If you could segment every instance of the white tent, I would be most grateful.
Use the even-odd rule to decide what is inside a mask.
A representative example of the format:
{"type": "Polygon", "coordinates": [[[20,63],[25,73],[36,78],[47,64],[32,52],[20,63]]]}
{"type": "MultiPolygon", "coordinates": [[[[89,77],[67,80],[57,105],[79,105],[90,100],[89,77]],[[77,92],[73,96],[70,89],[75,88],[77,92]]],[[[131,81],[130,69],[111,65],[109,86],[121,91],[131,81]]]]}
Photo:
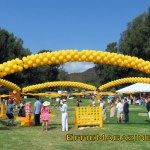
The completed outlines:
{"type": "Polygon", "coordinates": [[[150,92],[150,84],[144,83],[136,83],[131,85],[116,91],[118,93],[134,92],[150,92]]]}

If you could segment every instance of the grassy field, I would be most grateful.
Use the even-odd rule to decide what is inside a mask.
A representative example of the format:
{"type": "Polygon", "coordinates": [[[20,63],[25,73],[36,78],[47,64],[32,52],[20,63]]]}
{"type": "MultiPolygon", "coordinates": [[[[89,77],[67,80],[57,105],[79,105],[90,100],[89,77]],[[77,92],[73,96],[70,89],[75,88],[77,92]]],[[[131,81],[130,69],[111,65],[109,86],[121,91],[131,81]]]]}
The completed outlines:
{"type": "MultiPolygon", "coordinates": [[[[84,149],[91,150],[105,149],[107,150],[111,149],[122,150],[142,150],[140,149],[148,150],[150,146],[150,137],[148,141],[125,141],[127,140],[119,141],[111,141],[109,137],[113,137],[114,135],[118,135],[122,137],[124,134],[125,136],[132,135],[150,135],[150,123],[147,121],[148,117],[144,115],[147,113],[145,106],[130,106],[130,111],[129,115],[130,119],[130,123],[126,124],[117,124],[117,120],[116,116],[112,119],[109,118],[109,110],[107,107],[107,118],[102,129],[97,127],[93,128],[86,128],[81,130],[74,128],[74,110],[75,100],[68,100],[69,127],[69,132],[61,132],[61,114],[58,108],[53,109],[53,106],[50,106],[53,114],[56,114],[56,116],[52,118],[49,123],[49,128],[48,132],[43,132],[41,126],[35,127],[36,126],[30,127],[20,127],[20,122],[15,121],[16,126],[6,126],[7,119],[0,119],[0,150],[22,150],[20,149],[27,150],[76,150],[80,150],[84,149]],[[82,135],[86,136],[87,135],[91,136],[100,135],[100,136],[104,134],[107,140],[101,141],[103,140],[99,140],[91,141],[84,138],[81,142],[78,137],[77,141],[66,141],[66,134],[78,135],[82,135]]],[[[82,106],[86,106],[90,104],[92,100],[88,100],[84,99],[81,104],[82,106]]]]}

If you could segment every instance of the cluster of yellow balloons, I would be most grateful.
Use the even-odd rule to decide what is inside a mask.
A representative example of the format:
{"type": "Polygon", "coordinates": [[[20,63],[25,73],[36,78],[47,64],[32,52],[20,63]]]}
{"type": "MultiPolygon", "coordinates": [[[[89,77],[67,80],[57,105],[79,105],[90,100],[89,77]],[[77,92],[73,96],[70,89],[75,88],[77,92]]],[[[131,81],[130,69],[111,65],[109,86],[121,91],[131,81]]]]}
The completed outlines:
{"type": "Polygon", "coordinates": [[[136,77],[127,77],[129,78],[124,78],[112,81],[105,84],[99,87],[99,90],[103,91],[104,90],[111,87],[122,84],[131,83],[135,83],[139,82],[144,83],[150,83],[150,78],[136,77]]]}
{"type": "Polygon", "coordinates": [[[5,62],[2,64],[0,64],[0,78],[4,77],[5,76],[13,73],[18,72],[23,70],[23,61],[18,58],[14,59],[10,61],[5,62]]]}
{"type": "Polygon", "coordinates": [[[91,50],[84,50],[80,51],[76,50],[59,50],[61,51],[52,52],[48,52],[32,55],[25,57],[23,57],[24,68],[36,67],[38,66],[50,64],[57,64],[69,62],[73,62],[77,61],[80,62],[84,61],[87,62],[102,63],[120,66],[124,66],[130,68],[136,69],[149,74],[150,72],[150,62],[148,61],[146,61],[140,58],[140,59],[136,57],[133,57],[126,55],[114,53],[106,52],[91,50]]]}
{"type": "Polygon", "coordinates": [[[51,52],[47,52],[36,54],[31,55],[26,57],[23,57],[24,68],[36,67],[38,66],[52,64],[58,64],[65,63],[69,61],[77,61],[78,59],[78,51],[76,50],[60,50],[62,51],[51,52]]]}
{"type": "Polygon", "coordinates": [[[2,79],[0,79],[0,85],[2,85],[17,91],[20,91],[21,89],[21,88],[17,86],[17,85],[9,81],[2,79]]]}
{"type": "Polygon", "coordinates": [[[40,84],[33,85],[25,87],[22,89],[22,92],[27,92],[39,89],[50,87],[65,86],[78,87],[91,90],[96,90],[96,87],[91,85],[86,84],[78,82],[63,81],[57,81],[55,82],[48,82],[40,84]]]}
{"type": "MultiPolygon", "coordinates": [[[[64,86],[79,87],[81,88],[90,90],[95,91],[97,88],[94,86],[87,84],[79,82],[63,81],[58,81],[54,82],[48,82],[40,84],[33,85],[22,88],[22,92],[27,92],[39,89],[50,87],[55,87],[60,86],[58,87],[64,86]]],[[[150,78],[138,77],[127,77],[129,78],[124,78],[112,81],[107,83],[103,85],[98,88],[101,92],[102,91],[108,88],[122,84],[131,83],[135,83],[139,82],[144,83],[150,83],[150,78]]],[[[2,79],[0,79],[0,85],[2,85],[17,91],[20,91],[21,89],[20,87],[13,83],[9,81],[2,79]]]]}
{"type": "Polygon", "coordinates": [[[84,50],[80,51],[76,50],[61,50],[59,51],[51,52],[47,52],[36,54],[31,55],[26,57],[23,57],[22,60],[17,58],[13,60],[5,62],[2,64],[0,64],[0,78],[1,78],[9,74],[10,74],[21,71],[24,69],[45,65],[52,64],[57,64],[69,62],[77,62],[75,61],[82,62],[84,61],[87,62],[102,63],[120,66],[122,66],[139,70],[148,74],[150,74],[150,62],[142,59],[141,58],[133,57],[126,55],[114,53],[100,51],[90,50],[84,50]]]}
{"type": "Polygon", "coordinates": [[[25,95],[39,96],[45,96],[58,97],[61,95],[57,93],[52,92],[54,93],[49,93],[51,94],[47,93],[29,93],[25,94],[27,93],[21,93],[25,95]]]}

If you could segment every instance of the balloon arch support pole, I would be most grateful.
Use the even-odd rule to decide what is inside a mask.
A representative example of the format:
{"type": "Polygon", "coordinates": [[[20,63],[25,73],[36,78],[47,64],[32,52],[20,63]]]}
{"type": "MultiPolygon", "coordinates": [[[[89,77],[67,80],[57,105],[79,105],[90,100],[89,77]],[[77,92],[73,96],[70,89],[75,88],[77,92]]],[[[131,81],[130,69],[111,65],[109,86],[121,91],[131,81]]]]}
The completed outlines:
{"type": "Polygon", "coordinates": [[[2,104],[1,98],[1,94],[0,96],[0,118],[6,118],[6,109],[5,104],[2,104]]]}
{"type": "Polygon", "coordinates": [[[6,118],[6,109],[5,104],[2,104],[1,102],[0,107],[0,118],[6,118]]]}

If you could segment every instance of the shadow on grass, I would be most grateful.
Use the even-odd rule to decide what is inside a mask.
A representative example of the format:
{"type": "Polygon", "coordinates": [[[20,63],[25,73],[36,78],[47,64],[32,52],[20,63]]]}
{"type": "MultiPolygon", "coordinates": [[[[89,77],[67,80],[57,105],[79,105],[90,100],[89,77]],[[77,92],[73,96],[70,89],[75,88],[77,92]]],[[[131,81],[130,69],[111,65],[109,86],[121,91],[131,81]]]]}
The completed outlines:
{"type": "Polygon", "coordinates": [[[126,122],[120,123],[115,122],[117,123],[114,122],[109,122],[103,123],[108,125],[111,124],[119,124],[117,125],[122,124],[126,124],[124,125],[131,124],[135,124],[139,125],[137,124],[142,125],[140,124],[146,125],[150,125],[150,122],[148,121],[144,121],[146,122],[132,122],[124,123],[126,122]]]}
{"type": "Polygon", "coordinates": [[[68,130],[71,130],[72,128],[73,127],[68,127],[68,130]]]}
{"type": "MultiPolygon", "coordinates": [[[[51,123],[53,124],[50,123],[49,125],[54,126],[52,125],[57,125],[55,126],[60,125],[58,126],[63,125],[61,123],[55,124],[51,123]]],[[[74,123],[70,123],[67,125],[74,125],[74,123]]]]}
{"type": "Polygon", "coordinates": [[[0,119],[0,123],[5,126],[6,126],[7,123],[5,121],[1,120],[0,119]]]}
{"type": "Polygon", "coordinates": [[[8,123],[4,122],[6,121],[0,120],[0,122],[3,126],[4,127],[0,127],[0,130],[11,130],[5,125],[8,123]]]}
{"type": "MultiPolygon", "coordinates": [[[[52,128],[52,130],[57,128],[61,128],[61,124],[50,124],[49,127],[50,131],[52,128]],[[60,127],[57,127],[58,126],[60,127]]],[[[68,124],[68,130],[72,129],[73,128],[69,125],[75,125],[73,124],[68,124]]]]}
{"type": "MultiPolygon", "coordinates": [[[[52,130],[57,128],[59,127],[49,126],[49,130],[52,130]]],[[[72,127],[68,127],[69,130],[73,128],[72,127]]],[[[60,126],[59,128],[61,128],[60,126]]]]}
{"type": "Polygon", "coordinates": [[[11,130],[7,127],[0,127],[0,130],[11,130]]]}
{"type": "Polygon", "coordinates": [[[130,113],[148,113],[145,111],[140,111],[136,110],[134,111],[130,111],[130,113]]]}
{"type": "Polygon", "coordinates": [[[50,126],[47,128],[50,130],[56,129],[58,127],[50,126]]]}

